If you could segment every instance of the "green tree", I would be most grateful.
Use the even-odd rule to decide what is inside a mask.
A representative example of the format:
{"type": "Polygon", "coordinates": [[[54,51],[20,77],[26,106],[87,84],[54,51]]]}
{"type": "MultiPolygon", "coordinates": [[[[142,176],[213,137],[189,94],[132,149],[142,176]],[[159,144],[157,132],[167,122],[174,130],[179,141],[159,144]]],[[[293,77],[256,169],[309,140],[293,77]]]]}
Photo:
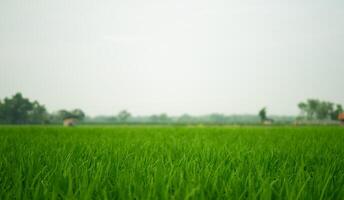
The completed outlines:
{"type": "Polygon", "coordinates": [[[0,99],[0,123],[3,123],[4,121],[4,106],[2,101],[0,99]]]}
{"type": "Polygon", "coordinates": [[[299,108],[301,112],[301,117],[304,117],[306,114],[308,117],[308,104],[304,102],[300,102],[298,105],[299,108]]]}
{"type": "Polygon", "coordinates": [[[149,117],[149,121],[153,123],[168,123],[170,119],[167,114],[163,113],[159,115],[152,115],[149,117]]]}
{"type": "Polygon", "coordinates": [[[66,110],[62,110],[58,111],[57,115],[59,120],[62,120],[70,118],[79,119],[77,120],[82,121],[86,116],[84,112],[80,109],[75,109],[71,111],[66,110]]]}
{"type": "Polygon", "coordinates": [[[169,118],[167,114],[163,113],[159,115],[159,122],[163,123],[167,123],[169,120],[169,118]]]}
{"type": "Polygon", "coordinates": [[[49,118],[48,113],[45,107],[45,106],[39,104],[39,102],[35,101],[32,104],[32,109],[29,113],[29,122],[32,123],[47,123],[49,122],[49,118]]]}
{"type": "Polygon", "coordinates": [[[344,112],[342,105],[338,104],[336,105],[336,109],[334,109],[334,110],[331,114],[331,119],[334,120],[338,120],[338,117],[340,113],[344,112]]]}
{"type": "Polygon", "coordinates": [[[68,118],[72,118],[72,114],[68,111],[66,110],[59,110],[56,115],[57,115],[57,119],[59,120],[63,120],[68,118]]]}
{"type": "Polygon", "coordinates": [[[334,103],[327,101],[322,101],[315,99],[309,99],[305,102],[302,102],[298,104],[298,106],[301,112],[301,116],[302,116],[306,115],[308,119],[314,119],[323,120],[328,119],[337,120],[339,113],[343,111],[342,106],[338,104],[337,105],[335,109],[334,107],[334,103]]]}
{"type": "Polygon", "coordinates": [[[316,115],[318,107],[319,107],[320,101],[316,99],[309,99],[307,100],[308,110],[308,118],[310,119],[314,119],[316,115]]]}
{"type": "Polygon", "coordinates": [[[258,114],[262,122],[265,122],[263,121],[267,120],[267,111],[266,107],[265,107],[261,109],[258,114]]]}
{"type": "Polygon", "coordinates": [[[226,119],[224,115],[223,114],[213,113],[215,114],[211,114],[208,116],[211,123],[218,123],[222,124],[225,123],[226,119]]]}
{"type": "Polygon", "coordinates": [[[124,110],[123,110],[118,114],[117,118],[122,122],[126,122],[128,118],[132,117],[131,116],[131,115],[128,111],[124,110]]]}
{"type": "Polygon", "coordinates": [[[324,101],[320,101],[322,102],[318,102],[315,112],[316,116],[317,119],[322,120],[329,118],[330,118],[330,116],[333,111],[333,103],[324,101]]]}
{"type": "Polygon", "coordinates": [[[29,112],[32,111],[33,105],[28,99],[23,97],[21,93],[17,93],[11,98],[5,98],[4,101],[1,106],[3,121],[6,123],[18,124],[27,123],[29,120],[29,112]]]}
{"type": "Polygon", "coordinates": [[[177,121],[181,123],[192,123],[194,120],[195,119],[191,116],[187,114],[183,114],[182,116],[178,117],[177,121]]]}
{"type": "Polygon", "coordinates": [[[149,118],[149,121],[153,123],[157,123],[159,120],[159,116],[154,114],[155,115],[151,115],[149,118]]]}
{"type": "Polygon", "coordinates": [[[71,111],[71,115],[75,118],[81,121],[86,117],[85,113],[80,109],[75,109],[71,111]]]}

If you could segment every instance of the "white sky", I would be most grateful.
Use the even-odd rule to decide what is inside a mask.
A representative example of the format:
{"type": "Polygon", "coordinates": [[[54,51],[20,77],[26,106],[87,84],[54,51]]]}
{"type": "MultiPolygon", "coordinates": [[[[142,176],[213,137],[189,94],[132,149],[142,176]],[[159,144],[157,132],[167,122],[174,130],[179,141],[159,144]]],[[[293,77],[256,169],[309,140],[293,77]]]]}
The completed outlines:
{"type": "Polygon", "coordinates": [[[142,115],[165,112],[171,115],[186,113],[195,114],[203,114],[216,112],[225,114],[246,113],[256,114],[261,107],[267,106],[270,114],[298,114],[297,103],[307,98],[318,98],[344,104],[343,76],[344,72],[344,0],[240,0],[236,1],[222,0],[170,0],[118,0],[114,1],[98,0],[37,0],[33,1],[15,0],[0,0],[0,98],[12,95],[17,91],[46,105],[50,112],[63,108],[81,108],[91,115],[106,114],[116,114],[122,109],[127,109],[135,115],[142,115]]]}

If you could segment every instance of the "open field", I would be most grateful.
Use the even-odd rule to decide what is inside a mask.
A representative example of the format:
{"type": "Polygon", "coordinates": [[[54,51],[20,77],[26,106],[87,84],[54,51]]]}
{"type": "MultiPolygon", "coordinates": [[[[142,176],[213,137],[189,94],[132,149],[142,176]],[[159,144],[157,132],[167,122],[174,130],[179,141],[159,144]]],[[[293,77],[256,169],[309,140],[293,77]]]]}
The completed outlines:
{"type": "Polygon", "coordinates": [[[74,199],[237,199],[344,199],[344,128],[340,127],[156,127],[151,126],[129,127],[77,127],[73,128],[51,127],[5,127],[0,127],[0,199],[59,199],[63,198],[74,199]]]}

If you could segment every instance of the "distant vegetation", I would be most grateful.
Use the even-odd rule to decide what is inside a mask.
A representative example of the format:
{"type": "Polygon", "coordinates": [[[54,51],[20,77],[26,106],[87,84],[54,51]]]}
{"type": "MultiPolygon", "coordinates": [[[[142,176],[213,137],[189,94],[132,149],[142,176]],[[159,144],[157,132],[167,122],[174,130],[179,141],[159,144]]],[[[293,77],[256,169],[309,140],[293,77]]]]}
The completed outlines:
{"type": "Polygon", "coordinates": [[[56,114],[51,115],[52,118],[57,118],[57,120],[62,120],[70,118],[72,118],[82,121],[85,117],[86,116],[84,112],[80,109],[75,109],[71,111],[63,110],[58,111],[56,114]]]}
{"type": "MultiPolygon", "coordinates": [[[[220,114],[216,113],[212,114],[198,116],[194,116],[186,114],[179,116],[169,116],[163,112],[162,114],[147,116],[131,116],[124,121],[120,120],[117,116],[106,116],[86,117],[83,123],[118,124],[124,123],[129,124],[219,124],[217,125],[224,124],[260,124],[260,119],[258,115],[228,115],[220,114]]],[[[286,124],[291,123],[296,119],[292,116],[269,116],[272,118],[278,123],[286,124]]]]}
{"type": "Polygon", "coordinates": [[[75,109],[71,111],[61,110],[55,113],[48,113],[48,112],[44,105],[41,104],[37,101],[32,101],[27,98],[23,97],[22,93],[18,93],[9,98],[5,98],[2,102],[0,99],[0,123],[5,124],[42,124],[57,123],[61,123],[64,119],[69,118],[75,118],[79,120],[83,120],[85,116],[84,112],[79,109],[75,109]]]}
{"type": "Polygon", "coordinates": [[[312,99],[299,103],[298,106],[300,109],[300,116],[296,117],[292,116],[272,116],[267,117],[267,110],[265,107],[261,109],[257,115],[227,115],[216,113],[200,116],[193,116],[188,114],[184,114],[180,116],[168,116],[166,113],[156,114],[149,116],[135,116],[126,110],[123,110],[116,115],[110,116],[102,116],[90,117],[85,114],[83,110],[79,109],[68,110],[64,109],[55,112],[49,113],[45,107],[37,101],[32,101],[25,97],[20,93],[18,93],[13,96],[0,101],[0,124],[60,124],[64,119],[71,118],[77,119],[80,122],[91,124],[176,124],[249,124],[270,123],[274,122],[278,124],[287,124],[295,122],[295,120],[303,122],[312,121],[316,120],[321,121],[329,120],[334,122],[338,120],[338,115],[343,112],[342,105],[320,100],[312,99]]]}
{"type": "Polygon", "coordinates": [[[342,105],[326,101],[321,101],[317,99],[309,99],[305,102],[302,102],[298,104],[298,106],[301,112],[301,117],[300,115],[299,119],[314,120],[338,120],[338,118],[339,114],[343,112],[343,108],[342,105]]]}
{"type": "Polygon", "coordinates": [[[15,124],[38,123],[47,123],[49,120],[49,116],[45,107],[37,102],[38,101],[31,101],[27,98],[24,98],[21,93],[17,93],[11,98],[6,98],[2,101],[0,101],[0,122],[4,123],[15,124]]]}

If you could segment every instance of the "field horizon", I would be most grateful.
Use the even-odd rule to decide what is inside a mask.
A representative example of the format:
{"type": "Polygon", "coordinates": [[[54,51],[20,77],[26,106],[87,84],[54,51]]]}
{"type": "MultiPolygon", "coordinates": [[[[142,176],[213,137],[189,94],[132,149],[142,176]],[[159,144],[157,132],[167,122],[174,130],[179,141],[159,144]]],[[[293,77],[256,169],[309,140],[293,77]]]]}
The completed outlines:
{"type": "Polygon", "coordinates": [[[344,94],[342,90],[344,70],[344,1],[336,0],[331,1],[267,0],[261,1],[191,0],[105,1],[83,0],[44,0],[40,1],[0,0],[0,200],[118,199],[123,200],[205,200],[210,199],[257,200],[344,200],[344,94]]]}

